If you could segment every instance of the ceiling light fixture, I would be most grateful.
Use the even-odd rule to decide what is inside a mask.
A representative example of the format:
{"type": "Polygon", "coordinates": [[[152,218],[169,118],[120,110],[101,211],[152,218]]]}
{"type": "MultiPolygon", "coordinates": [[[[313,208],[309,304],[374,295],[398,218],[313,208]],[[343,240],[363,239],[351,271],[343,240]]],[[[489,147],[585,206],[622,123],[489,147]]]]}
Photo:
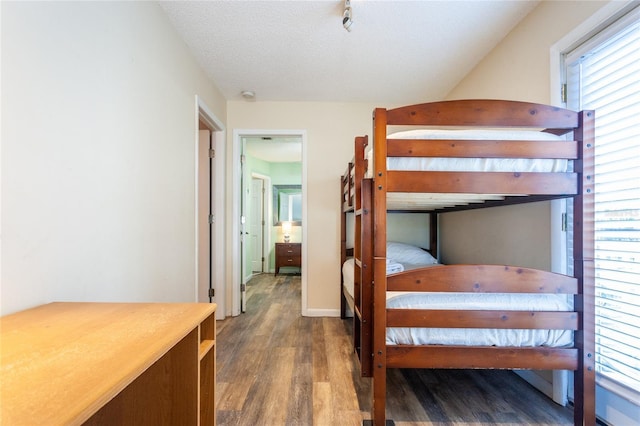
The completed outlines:
{"type": "Polygon", "coordinates": [[[344,28],[349,32],[351,32],[351,28],[353,24],[352,15],[352,11],[350,3],[350,0],[345,0],[345,7],[344,9],[342,23],[344,28]]]}
{"type": "Polygon", "coordinates": [[[241,92],[242,97],[247,100],[253,100],[255,97],[255,92],[247,90],[241,92]]]}

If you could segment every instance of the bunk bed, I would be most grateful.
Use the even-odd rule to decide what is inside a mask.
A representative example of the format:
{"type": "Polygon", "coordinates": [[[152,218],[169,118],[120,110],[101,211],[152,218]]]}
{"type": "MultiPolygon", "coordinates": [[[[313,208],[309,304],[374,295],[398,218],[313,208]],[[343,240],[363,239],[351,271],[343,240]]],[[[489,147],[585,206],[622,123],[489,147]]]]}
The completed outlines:
{"type": "Polygon", "coordinates": [[[369,147],[369,137],[356,137],[354,159],[341,179],[342,227],[342,261],[347,258],[345,217],[350,213],[355,217],[353,253],[354,283],[351,300],[342,288],[343,314],[348,304],[354,314],[354,348],[360,360],[362,376],[373,376],[372,425],[385,425],[386,375],[387,368],[452,368],[574,370],[574,424],[595,424],[593,221],[593,181],[594,111],[575,112],[546,105],[502,100],[458,100],[422,104],[390,109],[374,109],[373,146],[369,147]],[[432,265],[387,275],[387,215],[393,211],[428,211],[431,230],[428,249],[437,254],[437,218],[447,212],[563,198],[573,200],[573,276],[511,265],[432,265]],[[512,339],[472,341],[458,333],[468,333],[479,336],[482,329],[516,337],[512,339]],[[550,340],[529,339],[529,332],[554,335],[550,340]],[[417,294],[422,297],[415,306],[406,300],[417,294]],[[479,305],[483,298],[493,299],[490,305],[479,305]],[[410,340],[391,337],[398,331],[410,340]],[[523,301],[518,305],[511,305],[512,298],[523,301]]]}

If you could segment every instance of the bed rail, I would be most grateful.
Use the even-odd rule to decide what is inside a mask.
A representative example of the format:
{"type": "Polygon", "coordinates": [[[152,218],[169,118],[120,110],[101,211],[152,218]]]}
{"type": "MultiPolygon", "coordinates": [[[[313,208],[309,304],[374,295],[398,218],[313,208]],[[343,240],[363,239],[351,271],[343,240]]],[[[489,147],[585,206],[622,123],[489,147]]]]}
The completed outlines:
{"type": "Polygon", "coordinates": [[[573,130],[579,126],[578,114],[574,111],[548,105],[518,101],[500,100],[473,99],[469,100],[457,100],[418,104],[386,110],[386,125],[413,125],[483,127],[513,127],[542,128],[550,133],[563,134],[573,130]]]}
{"type": "Polygon", "coordinates": [[[502,265],[437,265],[418,269],[414,269],[387,276],[387,291],[395,291],[414,292],[418,291],[429,292],[458,292],[481,293],[489,292],[502,293],[533,293],[574,294],[578,293],[578,280],[574,277],[535,269],[502,265]]]}
{"type": "Polygon", "coordinates": [[[387,346],[387,368],[433,368],[506,369],[563,369],[574,370],[578,368],[579,351],[574,348],[521,348],[483,347],[425,346],[403,346],[387,346]]]}

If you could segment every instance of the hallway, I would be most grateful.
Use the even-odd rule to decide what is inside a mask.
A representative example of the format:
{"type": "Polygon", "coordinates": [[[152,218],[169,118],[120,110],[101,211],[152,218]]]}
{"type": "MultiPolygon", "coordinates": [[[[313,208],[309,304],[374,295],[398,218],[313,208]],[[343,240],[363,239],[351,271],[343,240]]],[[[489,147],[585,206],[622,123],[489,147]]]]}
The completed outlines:
{"type": "Polygon", "coordinates": [[[300,276],[261,274],[247,283],[248,302],[247,313],[218,323],[218,389],[218,425],[356,425],[362,421],[352,377],[356,364],[350,353],[349,336],[344,323],[338,318],[305,318],[300,316],[300,276]]]}

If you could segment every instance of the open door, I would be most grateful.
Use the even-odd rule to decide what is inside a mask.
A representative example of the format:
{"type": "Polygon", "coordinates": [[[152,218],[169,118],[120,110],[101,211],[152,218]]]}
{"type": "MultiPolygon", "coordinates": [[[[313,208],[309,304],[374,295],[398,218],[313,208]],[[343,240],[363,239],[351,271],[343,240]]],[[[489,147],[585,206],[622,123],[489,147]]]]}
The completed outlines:
{"type": "Polygon", "coordinates": [[[216,311],[216,319],[221,320],[231,313],[226,304],[226,269],[225,264],[227,251],[225,247],[226,217],[224,209],[224,201],[226,197],[224,165],[226,157],[225,149],[226,137],[224,126],[211,111],[200,97],[195,95],[195,123],[193,146],[195,153],[193,158],[195,170],[194,177],[196,189],[195,198],[195,216],[194,225],[195,261],[194,300],[201,303],[216,303],[218,307],[216,311]]]}
{"type": "Polygon", "coordinates": [[[213,245],[212,234],[213,215],[212,212],[213,163],[212,134],[210,130],[202,128],[199,132],[198,155],[198,255],[198,268],[197,272],[198,288],[198,302],[203,303],[207,302],[211,303],[215,295],[213,286],[212,277],[213,270],[212,263],[213,259],[212,252],[213,245]]]}
{"type": "Polygon", "coordinates": [[[266,189],[265,180],[257,177],[252,177],[251,196],[249,240],[251,256],[251,269],[252,273],[260,273],[264,272],[264,263],[265,257],[264,252],[265,224],[264,210],[266,189]]]}
{"type": "Polygon", "coordinates": [[[240,310],[242,313],[246,312],[246,306],[247,302],[246,293],[246,279],[245,274],[247,238],[246,238],[249,233],[247,230],[246,216],[247,208],[248,188],[247,179],[245,175],[245,171],[244,140],[243,142],[240,157],[240,174],[241,178],[240,187],[240,233],[239,237],[240,247],[240,275],[241,279],[240,284],[240,310]]]}

